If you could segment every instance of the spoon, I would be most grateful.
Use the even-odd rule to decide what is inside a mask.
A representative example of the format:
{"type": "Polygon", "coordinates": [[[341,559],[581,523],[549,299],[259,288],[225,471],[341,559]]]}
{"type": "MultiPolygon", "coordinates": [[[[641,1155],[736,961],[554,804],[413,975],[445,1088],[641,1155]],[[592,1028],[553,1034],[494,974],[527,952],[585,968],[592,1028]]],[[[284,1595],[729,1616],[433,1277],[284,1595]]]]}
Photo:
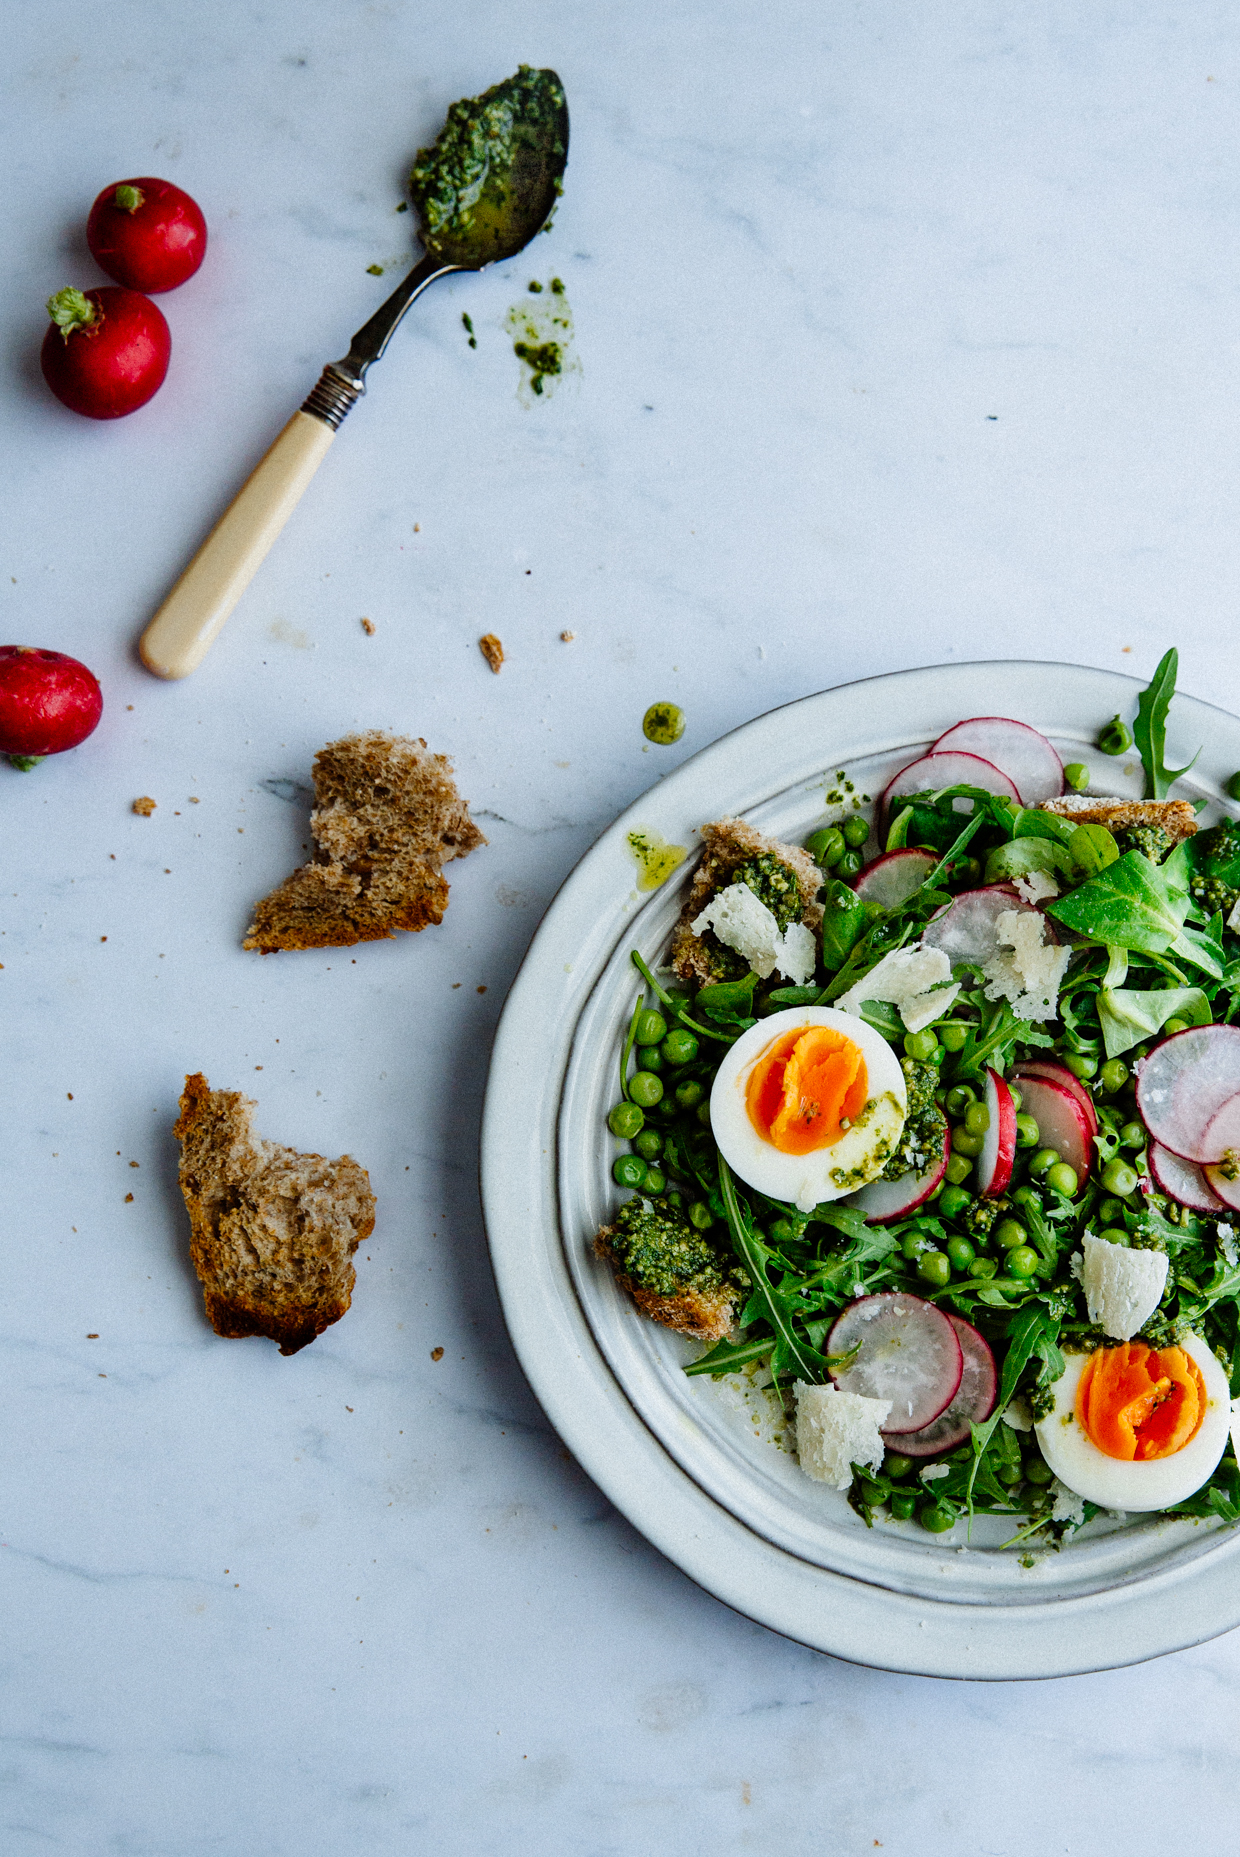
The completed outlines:
{"type": "Polygon", "coordinates": [[[182,573],[141,636],[139,650],[145,667],[165,679],[182,678],[197,668],[292,513],[349,412],[364,393],[367,369],[382,356],[409,306],[438,278],[460,271],[475,271],[518,254],[548,221],[560,193],[568,146],[568,111],[557,73],[525,67],[480,97],[454,103],[436,145],[419,153],[410,179],[425,255],[376,313],[355,333],[347,356],[326,365],[317,384],[256,467],[182,573]]]}

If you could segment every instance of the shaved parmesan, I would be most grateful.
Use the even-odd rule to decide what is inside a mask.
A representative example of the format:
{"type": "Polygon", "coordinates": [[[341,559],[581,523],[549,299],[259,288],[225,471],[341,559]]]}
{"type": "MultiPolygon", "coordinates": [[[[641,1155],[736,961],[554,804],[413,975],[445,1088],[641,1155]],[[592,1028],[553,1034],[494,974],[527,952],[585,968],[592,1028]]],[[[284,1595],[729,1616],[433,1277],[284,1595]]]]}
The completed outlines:
{"type": "Polygon", "coordinates": [[[1070,957],[1070,948],[1044,942],[1045,920],[1038,911],[1002,911],[995,924],[1000,949],[983,965],[987,999],[1007,998],[1016,1016],[1024,1021],[1047,1020],[1056,1017],[1058,992],[1070,957]]]}
{"type": "Polygon", "coordinates": [[[855,1016],[860,1016],[862,1003],[868,1001],[893,1004],[899,1009],[906,1029],[911,1033],[921,1030],[948,1011],[960,990],[960,983],[951,983],[951,965],[947,956],[941,949],[918,946],[891,951],[867,974],[834,1003],[836,1007],[855,1016]]]}
{"type": "Polygon", "coordinates": [[[1051,1521],[1059,1523],[1068,1523],[1075,1529],[1084,1523],[1084,1498],[1056,1478],[1054,1486],[1054,1498],[1051,1513],[1051,1521]]]}
{"type": "Polygon", "coordinates": [[[1167,1279],[1169,1261],[1165,1253],[1144,1249],[1132,1249],[1114,1244],[1087,1231],[1083,1238],[1079,1278],[1085,1292],[1090,1320],[1107,1336],[1122,1341],[1129,1341],[1158,1308],[1167,1279]]]}
{"type": "Polygon", "coordinates": [[[879,1429],[890,1414],[892,1402],[843,1391],[831,1385],[813,1386],[798,1381],[795,1388],[797,1400],[796,1437],[800,1466],[808,1475],[842,1491],[852,1484],[854,1463],[876,1472],[881,1467],[885,1448],[879,1429]]]}
{"type": "Polygon", "coordinates": [[[793,922],[783,934],[772,911],[742,882],[720,889],[691,924],[692,934],[700,935],[710,928],[720,942],[741,955],[760,978],[766,979],[776,970],[795,985],[805,985],[812,979],[817,955],[813,934],[803,923],[793,922]]]}
{"type": "Polygon", "coordinates": [[[1014,886],[1021,897],[1026,903],[1035,904],[1041,901],[1059,895],[1059,888],[1055,879],[1050,873],[1043,871],[1034,871],[1014,879],[1014,886]]]}

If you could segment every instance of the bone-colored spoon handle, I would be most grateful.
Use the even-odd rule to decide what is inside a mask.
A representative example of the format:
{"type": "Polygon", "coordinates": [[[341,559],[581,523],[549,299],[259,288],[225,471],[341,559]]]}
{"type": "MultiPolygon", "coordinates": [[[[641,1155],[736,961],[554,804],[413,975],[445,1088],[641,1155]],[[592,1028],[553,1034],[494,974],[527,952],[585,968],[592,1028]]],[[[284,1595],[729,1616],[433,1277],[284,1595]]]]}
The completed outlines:
{"type": "Polygon", "coordinates": [[[336,432],[325,420],[299,409],[285,427],[188,564],[141,636],[140,655],[147,668],[162,678],[177,679],[188,675],[199,665],[291,515],[332,442],[336,432]]]}

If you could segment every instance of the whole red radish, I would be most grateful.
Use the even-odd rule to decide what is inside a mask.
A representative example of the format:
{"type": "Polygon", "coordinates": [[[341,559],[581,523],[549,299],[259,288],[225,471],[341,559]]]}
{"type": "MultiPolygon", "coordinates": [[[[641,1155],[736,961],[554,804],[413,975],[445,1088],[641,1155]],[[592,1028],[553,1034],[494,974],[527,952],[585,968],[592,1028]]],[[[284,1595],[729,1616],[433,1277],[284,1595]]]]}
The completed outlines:
{"type": "Polygon", "coordinates": [[[41,360],[44,376],[53,393],[71,410],[98,420],[126,416],[149,401],[165,379],[171,348],[169,327],[160,310],[146,296],[123,288],[105,287],[84,293],[71,287],[60,291],[47,301],[52,322],[43,341],[41,360]]]}
{"type": "Polygon", "coordinates": [[[25,772],[41,758],[76,747],[94,731],[102,712],[102,694],[97,680],[86,665],[62,653],[29,646],[0,646],[0,751],[9,755],[15,764],[25,772]]]}
{"type": "Polygon", "coordinates": [[[152,177],[142,177],[111,185],[102,191],[93,204],[87,226],[87,244],[100,267],[124,287],[155,294],[171,290],[186,282],[200,267],[207,247],[207,228],[203,214],[193,198],[171,183],[152,177]]]}

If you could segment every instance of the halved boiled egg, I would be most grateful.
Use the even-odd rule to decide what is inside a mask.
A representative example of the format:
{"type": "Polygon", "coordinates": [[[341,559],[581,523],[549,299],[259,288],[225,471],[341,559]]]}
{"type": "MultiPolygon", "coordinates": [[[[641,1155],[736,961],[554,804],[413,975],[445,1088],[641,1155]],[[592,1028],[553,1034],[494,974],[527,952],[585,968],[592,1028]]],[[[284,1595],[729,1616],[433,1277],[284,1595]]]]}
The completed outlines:
{"type": "Polygon", "coordinates": [[[1054,1409],[1035,1426],[1044,1457],[1061,1482],[1090,1502],[1128,1512],[1154,1511],[1185,1500],[1209,1479],[1226,1446],[1232,1416],[1228,1376],[1203,1339],[1189,1333],[1175,1346],[1156,1350],[1137,1340],[1083,1354],[1067,1354],[1064,1374],[1053,1385],[1054,1409]]]}
{"type": "Polygon", "coordinates": [[[898,1145],[907,1112],[906,1083],[897,1057],[882,1035],[859,1018],[830,1007],[804,1007],[775,1013],[746,1031],[729,1050],[716,1075],[710,1101],[711,1130],[728,1165],[746,1184],[809,1213],[817,1203],[841,1198],[876,1178],[898,1145]]]}

